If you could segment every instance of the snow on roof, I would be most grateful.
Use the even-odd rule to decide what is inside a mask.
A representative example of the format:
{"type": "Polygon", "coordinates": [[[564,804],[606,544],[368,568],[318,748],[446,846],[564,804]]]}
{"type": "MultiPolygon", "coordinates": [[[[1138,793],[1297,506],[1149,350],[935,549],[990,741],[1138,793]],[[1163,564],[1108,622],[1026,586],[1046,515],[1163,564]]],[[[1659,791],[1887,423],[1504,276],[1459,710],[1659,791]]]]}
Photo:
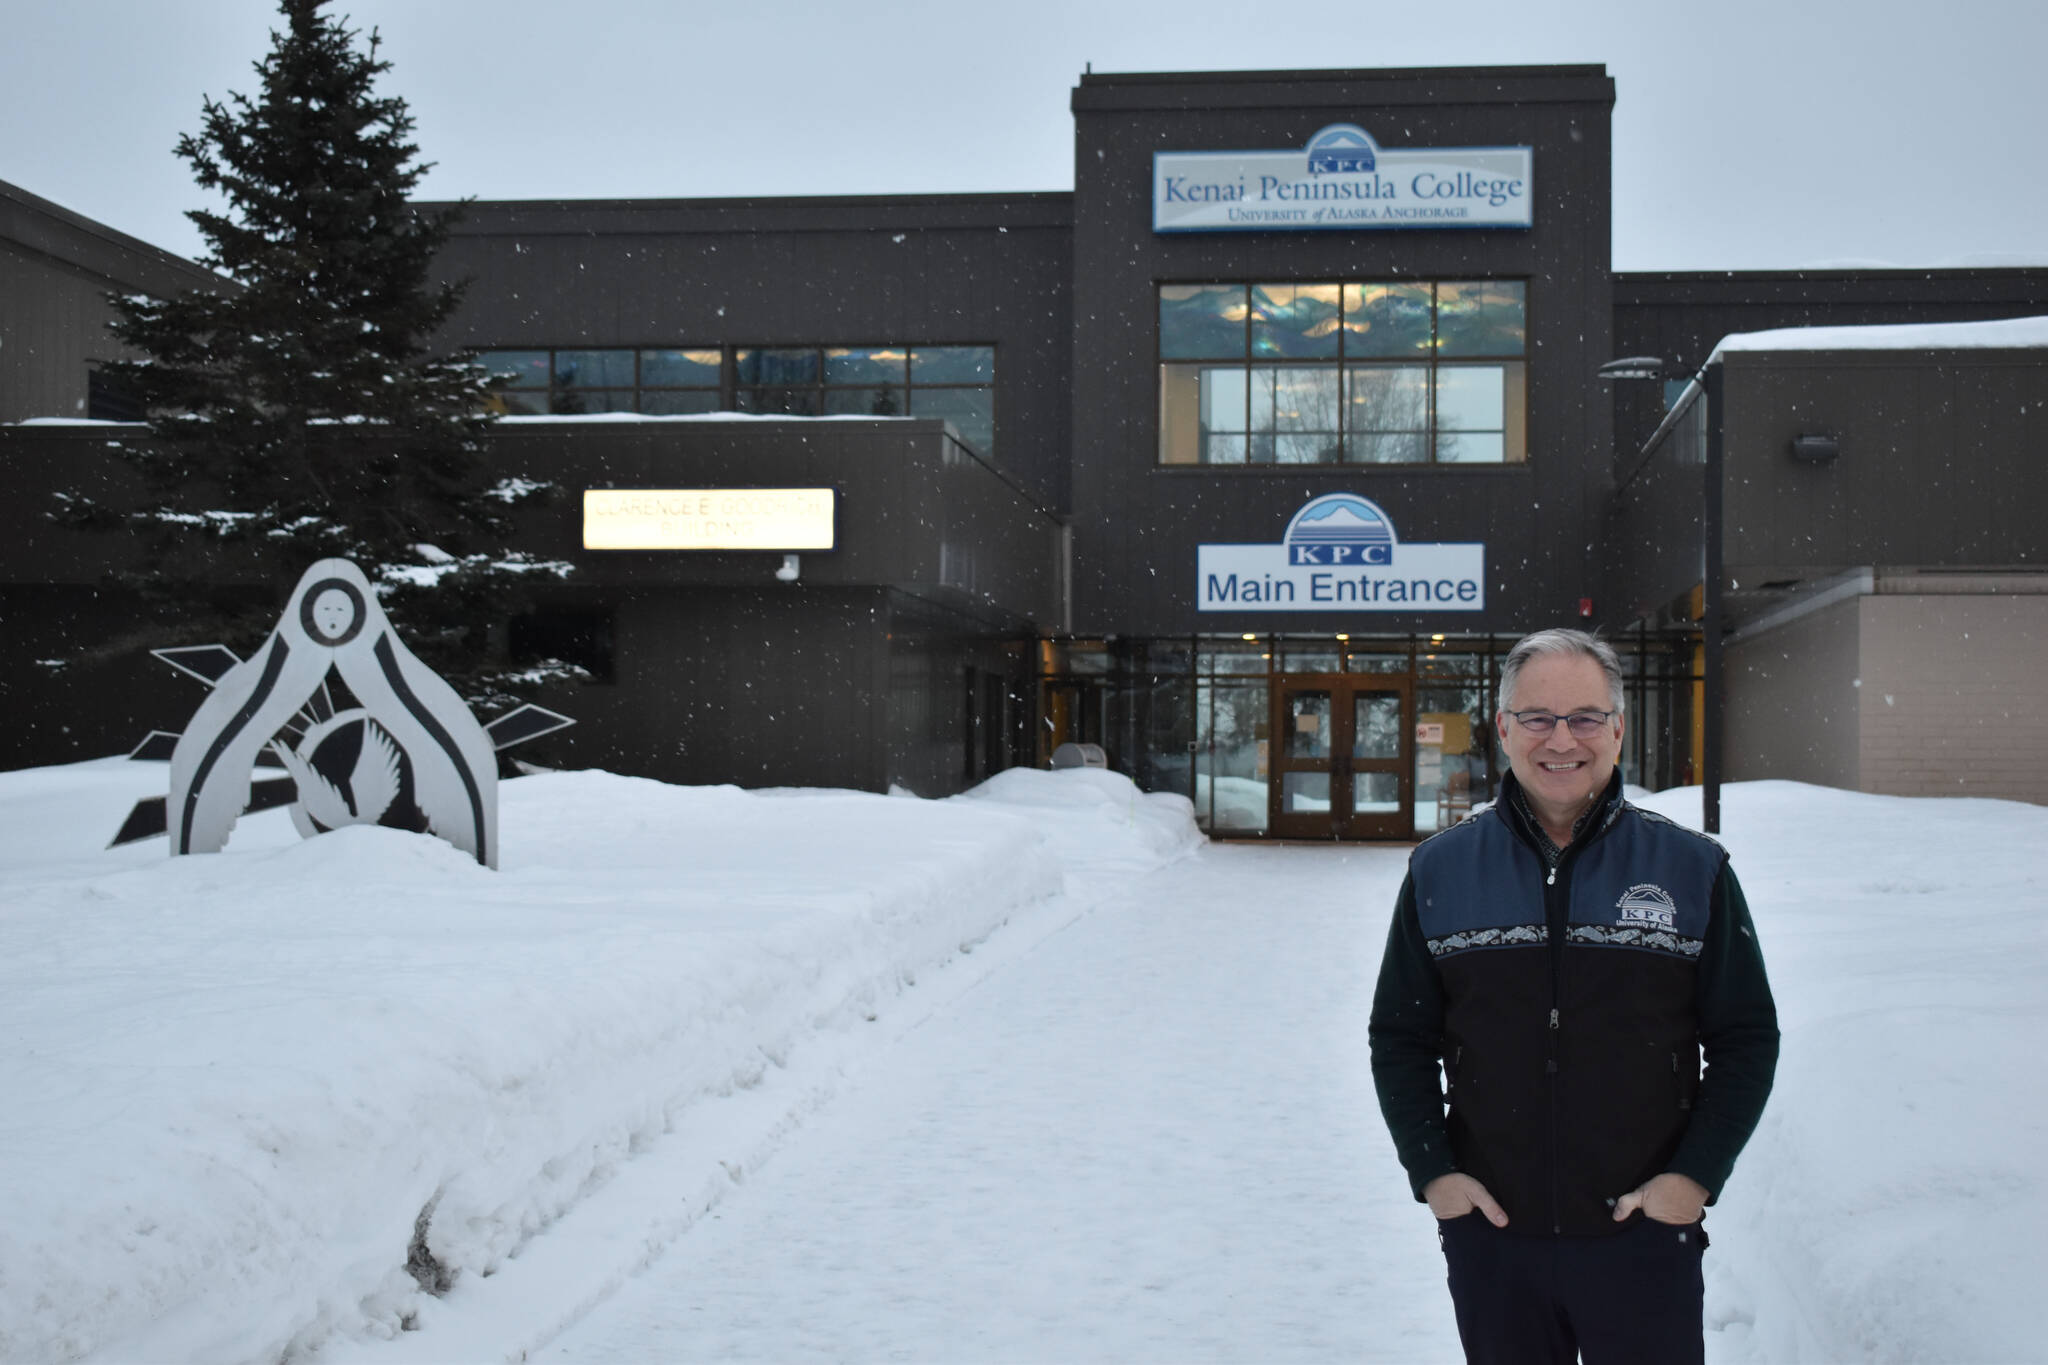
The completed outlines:
{"type": "Polygon", "coordinates": [[[27,418],[5,425],[33,426],[137,426],[145,424],[135,422],[126,422],[95,418],[83,418],[52,416],[40,416],[27,418]]]}
{"type": "MultiPolygon", "coordinates": [[[[784,414],[754,414],[729,411],[682,414],[650,414],[611,412],[580,414],[501,414],[496,421],[504,425],[551,424],[643,424],[698,423],[894,421],[935,420],[928,417],[921,419],[902,414],[840,414],[818,415],[784,414]]],[[[52,416],[27,418],[7,425],[34,426],[68,426],[147,425],[143,423],[52,416]]],[[[359,418],[315,419],[316,424],[351,423],[364,422],[359,418]]]]}
{"type": "Polygon", "coordinates": [[[680,414],[648,414],[617,412],[578,414],[503,414],[497,419],[500,424],[605,423],[656,424],[702,422],[802,422],[919,420],[902,414],[875,415],[858,414],[803,415],[799,414],[758,414],[729,411],[680,414]]]}
{"type": "Polygon", "coordinates": [[[1785,328],[1724,336],[1708,363],[1729,351],[1920,350],[2048,347],[2048,315],[1991,321],[1785,328]]]}

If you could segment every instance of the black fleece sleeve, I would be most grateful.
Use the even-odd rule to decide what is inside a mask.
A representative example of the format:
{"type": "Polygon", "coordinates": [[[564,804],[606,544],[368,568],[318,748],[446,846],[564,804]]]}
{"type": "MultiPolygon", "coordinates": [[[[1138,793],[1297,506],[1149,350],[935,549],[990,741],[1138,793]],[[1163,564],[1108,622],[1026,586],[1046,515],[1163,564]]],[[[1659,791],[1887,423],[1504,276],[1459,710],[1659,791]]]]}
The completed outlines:
{"type": "Polygon", "coordinates": [[[1443,997],[1440,978],[1420,929],[1411,880],[1404,880],[1392,921],[1379,974],[1368,1029],[1374,1083],[1384,1117],[1417,1200],[1429,1181],[1456,1170],[1448,1143],[1439,1071],[1442,1054],[1443,997]]]}
{"type": "Polygon", "coordinates": [[[1699,966],[1698,1011],[1705,1070],[1689,1126],[1668,1169],[1691,1178],[1710,1191],[1709,1204],[1719,1197],[1738,1155],[1758,1123],[1772,1085],[1779,1049],[1779,1029],[1761,952],[1744,895],[1731,868],[1724,864],[1716,884],[1712,912],[1699,966]]]}

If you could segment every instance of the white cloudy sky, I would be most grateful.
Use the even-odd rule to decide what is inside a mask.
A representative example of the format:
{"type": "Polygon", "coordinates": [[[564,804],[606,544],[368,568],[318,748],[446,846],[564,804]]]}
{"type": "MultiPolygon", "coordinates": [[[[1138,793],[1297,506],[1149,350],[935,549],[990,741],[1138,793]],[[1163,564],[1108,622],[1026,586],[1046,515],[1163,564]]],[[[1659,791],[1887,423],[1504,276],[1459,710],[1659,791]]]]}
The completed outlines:
{"type": "MultiPolygon", "coordinates": [[[[2032,0],[1955,0],[1941,8],[1889,0],[1635,0],[1459,0],[1458,4],[1115,0],[905,0],[874,6],[835,0],[611,0],[601,5],[508,0],[338,0],[335,9],[381,31],[394,66],[386,87],[410,100],[424,152],[438,164],[421,191],[435,198],[667,197],[1065,189],[1071,186],[1070,90],[1081,70],[1130,71],[1601,62],[1616,79],[1613,261],[1619,269],[1771,268],[1830,263],[1929,265],[2048,263],[2048,184],[2033,146],[2048,111],[2048,9],[2032,0]]],[[[202,95],[249,89],[276,12],[266,0],[12,0],[0,53],[0,178],[177,252],[198,250],[182,211],[203,202],[170,147],[196,124],[202,95]]]]}

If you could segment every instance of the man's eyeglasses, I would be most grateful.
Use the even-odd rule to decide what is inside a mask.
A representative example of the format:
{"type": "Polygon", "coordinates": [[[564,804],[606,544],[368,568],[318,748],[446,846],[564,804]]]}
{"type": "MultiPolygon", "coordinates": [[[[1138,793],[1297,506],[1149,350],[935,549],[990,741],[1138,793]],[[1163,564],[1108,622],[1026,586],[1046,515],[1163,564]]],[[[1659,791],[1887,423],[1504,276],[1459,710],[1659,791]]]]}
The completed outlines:
{"type": "Polygon", "coordinates": [[[1539,710],[1507,712],[1524,729],[1534,735],[1545,736],[1550,735],[1561,720],[1566,724],[1572,736],[1579,739],[1589,739],[1601,734],[1617,711],[1579,711],[1565,717],[1539,710]]]}

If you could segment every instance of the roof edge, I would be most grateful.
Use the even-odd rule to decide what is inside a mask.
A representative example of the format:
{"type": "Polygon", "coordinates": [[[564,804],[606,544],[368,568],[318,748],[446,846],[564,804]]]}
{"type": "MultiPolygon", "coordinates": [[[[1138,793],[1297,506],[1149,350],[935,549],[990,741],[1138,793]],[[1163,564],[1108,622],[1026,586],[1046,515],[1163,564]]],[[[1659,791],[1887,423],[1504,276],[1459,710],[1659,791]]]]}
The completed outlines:
{"type": "MultiPolygon", "coordinates": [[[[227,281],[202,265],[100,222],[54,201],[46,199],[10,182],[0,180],[0,204],[46,220],[63,231],[82,235],[103,244],[141,257],[149,263],[201,277],[227,281]]],[[[4,239],[75,265],[91,265],[59,250],[62,243],[48,239],[32,239],[10,232],[4,239]]]]}
{"type": "Polygon", "coordinates": [[[1169,111],[1327,108],[1349,105],[1383,108],[1410,106],[1587,104],[1612,107],[1616,85],[1602,64],[1537,66],[1441,67],[1260,71],[1123,73],[1084,73],[1071,92],[1070,109],[1075,115],[1169,111]]]}
{"type": "Polygon", "coordinates": [[[1127,85],[1152,86],[1169,84],[1342,83],[1428,79],[1569,79],[1606,78],[1608,73],[1603,63],[1453,67],[1337,68],[1294,70],[1085,73],[1079,78],[1082,87],[1127,85]]]}
{"type": "MultiPolygon", "coordinates": [[[[822,231],[899,231],[1007,229],[1072,230],[1074,197],[1071,191],[847,196],[776,196],[686,199],[586,199],[470,200],[452,230],[456,237],[520,233],[822,231]]],[[[413,207],[429,211],[454,206],[446,201],[416,201],[413,207]]]]}
{"type": "Polygon", "coordinates": [[[703,197],[566,198],[433,200],[409,200],[410,207],[423,210],[478,207],[540,208],[572,210],[632,210],[703,209],[727,212],[751,208],[766,209],[800,207],[883,207],[901,205],[938,206],[996,206],[1015,203],[1061,204],[1073,201],[1073,190],[1045,191],[936,193],[882,193],[867,195],[814,195],[703,197]]]}

